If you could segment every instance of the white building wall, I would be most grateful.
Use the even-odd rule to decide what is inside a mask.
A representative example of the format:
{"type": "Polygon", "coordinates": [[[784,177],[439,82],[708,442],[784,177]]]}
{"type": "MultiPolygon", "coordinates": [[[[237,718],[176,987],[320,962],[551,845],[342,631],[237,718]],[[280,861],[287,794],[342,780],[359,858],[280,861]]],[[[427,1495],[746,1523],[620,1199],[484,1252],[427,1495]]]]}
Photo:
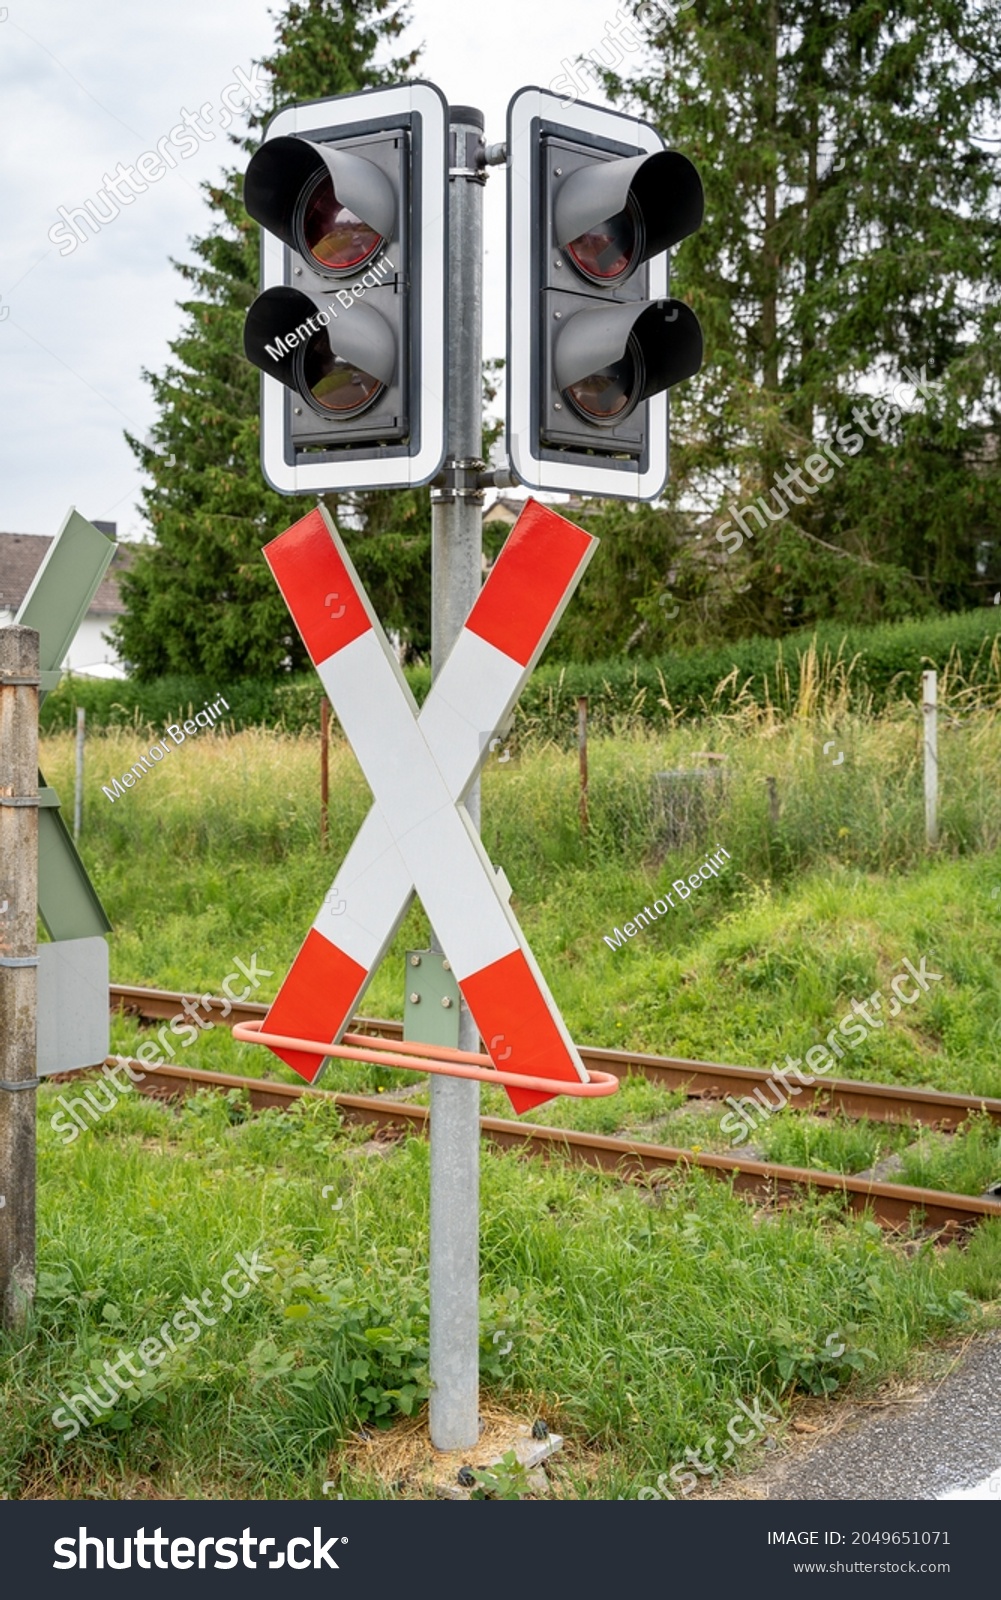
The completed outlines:
{"type": "MultiPolygon", "coordinates": [[[[62,665],[64,669],[85,675],[122,679],[127,675],[114,647],[101,636],[110,628],[113,618],[110,614],[87,615],[78,629],[70,650],[62,665]]],[[[15,618],[12,609],[0,607],[0,626],[10,625],[15,618]]]]}
{"type": "Polygon", "coordinates": [[[92,672],[98,676],[124,679],[126,674],[115,649],[102,636],[110,628],[113,618],[110,614],[86,615],[78,630],[72,645],[63,665],[66,669],[85,674],[92,672]]]}

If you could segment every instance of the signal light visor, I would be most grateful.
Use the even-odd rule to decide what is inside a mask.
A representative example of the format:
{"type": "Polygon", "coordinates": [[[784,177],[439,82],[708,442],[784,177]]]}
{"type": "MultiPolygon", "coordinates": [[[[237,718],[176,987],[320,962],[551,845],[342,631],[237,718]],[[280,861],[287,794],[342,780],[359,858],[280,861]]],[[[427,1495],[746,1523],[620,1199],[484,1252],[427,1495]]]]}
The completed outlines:
{"type": "Polygon", "coordinates": [[[340,147],[291,136],[281,136],[265,141],[251,159],[244,179],[244,199],[247,210],[255,220],[320,269],[336,274],[353,272],[392,237],[396,220],[396,198],[392,182],[375,163],[340,147]]]}
{"type": "Polygon", "coordinates": [[[703,187],[697,169],[678,151],[661,151],[629,158],[592,161],[571,172],[556,189],[553,217],[556,241],[586,278],[603,285],[623,280],[647,260],[680,242],[701,227],[704,210],[703,187]]]}
{"type": "Polygon", "coordinates": [[[322,413],[346,419],[358,415],[376,401],[395,376],[397,359],[394,331],[385,317],[366,300],[335,310],[333,302],[286,287],[274,287],[258,297],[249,310],[244,327],[244,348],[248,359],[270,377],[274,377],[322,413]]]}

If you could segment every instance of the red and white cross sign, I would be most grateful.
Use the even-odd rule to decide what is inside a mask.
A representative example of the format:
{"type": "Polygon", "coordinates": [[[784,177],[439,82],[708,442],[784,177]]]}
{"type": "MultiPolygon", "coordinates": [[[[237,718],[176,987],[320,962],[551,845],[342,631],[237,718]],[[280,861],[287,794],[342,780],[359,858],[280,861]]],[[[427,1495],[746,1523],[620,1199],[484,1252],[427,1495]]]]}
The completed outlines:
{"type": "MultiPolygon", "coordinates": [[[[494,1065],[529,1075],[587,1082],[586,1071],[461,801],[547,642],[596,547],[597,540],[548,509],[530,500],[512,531],[420,711],[326,508],[314,510],[266,547],[264,553],[373,794],[372,806],[265,1020],[264,1031],[335,1044],[349,1023],[371,976],[387,950],[417,890],[494,1065]]],[[[316,1078],[320,1060],[303,1052],[275,1051],[308,1082],[316,1078]]],[[[543,1092],[507,1088],[518,1113],[554,1098],[543,1092]]]]}

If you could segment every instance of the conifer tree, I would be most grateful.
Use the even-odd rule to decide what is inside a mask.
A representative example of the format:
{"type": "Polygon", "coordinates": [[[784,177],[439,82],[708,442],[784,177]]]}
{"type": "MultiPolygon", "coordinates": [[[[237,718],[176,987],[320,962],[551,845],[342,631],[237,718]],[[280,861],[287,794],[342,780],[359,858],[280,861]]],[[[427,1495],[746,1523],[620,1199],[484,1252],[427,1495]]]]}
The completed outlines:
{"type": "MultiPolygon", "coordinates": [[[[133,570],[122,582],[127,611],[115,628],[120,651],[143,678],[171,672],[197,673],[225,681],[252,676],[268,678],[309,663],[261,553],[261,546],[309,509],[313,497],[280,497],[263,480],[259,458],[259,373],[243,356],[244,315],[258,291],[259,228],[245,213],[242,200],[243,173],[265,125],[285,104],[400,81],[412,70],[418,52],[379,63],[408,22],[406,7],[393,0],[284,0],[272,52],[263,62],[269,102],[248,116],[245,136],[231,136],[243,159],[204,188],[214,219],[210,231],[193,241],[194,261],[173,262],[189,289],[182,331],[170,346],[174,359],[161,373],[144,372],[159,410],[151,446],[126,435],[151,480],[142,505],[156,542],[141,547],[133,570]]],[[[429,582],[429,501],[425,490],[394,495],[327,497],[385,624],[420,646],[426,642],[429,582]]]]}
{"type": "MultiPolygon", "coordinates": [[[[996,0],[692,0],[686,5],[640,0],[632,5],[633,32],[602,75],[611,95],[653,120],[670,143],[696,161],[706,187],[706,222],[674,254],[673,291],[693,304],[706,334],[704,372],[672,395],[672,479],[664,512],[643,515],[650,553],[662,546],[659,578],[624,614],[618,587],[619,646],[644,618],[644,649],[664,648],[679,638],[782,630],[831,614],[855,621],[980,603],[1001,580],[1001,406],[999,176],[1001,117],[1001,7],[996,0]],[[745,541],[739,557],[708,562],[703,554],[731,504],[746,505],[850,418],[854,408],[896,389],[902,412],[803,507],[745,541]],[[682,594],[680,616],[668,622],[659,601],[671,571],[682,594]]],[[[600,552],[585,581],[596,585],[613,576],[600,552]]]]}

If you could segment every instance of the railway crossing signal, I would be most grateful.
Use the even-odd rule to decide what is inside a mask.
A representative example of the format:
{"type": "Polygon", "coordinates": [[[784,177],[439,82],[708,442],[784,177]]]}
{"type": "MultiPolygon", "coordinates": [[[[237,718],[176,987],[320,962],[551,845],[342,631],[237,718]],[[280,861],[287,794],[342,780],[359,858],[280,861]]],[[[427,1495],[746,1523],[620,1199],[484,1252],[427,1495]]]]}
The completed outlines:
{"type": "Polygon", "coordinates": [[[265,477],[276,490],[289,494],[423,484],[438,474],[444,457],[447,108],[440,91],[428,83],[416,82],[287,107],[273,119],[245,174],[244,197],[247,210],[261,226],[262,291],[248,312],[244,333],[245,354],[262,372],[262,463],[265,477]]]}
{"type": "Polygon", "coordinates": [[[508,273],[507,430],[513,471],[527,487],[644,500],[657,498],[668,474],[668,389],[700,370],[703,348],[701,329],[691,308],[669,296],[669,250],[702,225],[703,183],[685,155],[667,149],[652,126],[619,113],[581,104],[565,109],[555,94],[528,87],[511,99],[508,116],[508,273]]]}
{"type": "MultiPolygon", "coordinates": [[[[481,438],[482,182],[504,147],[485,147],[480,110],[446,104],[433,85],[412,84],[287,108],[274,119],[246,174],[246,206],[262,226],[262,292],[246,317],[245,352],[262,371],[262,460],[267,481],[286,494],[434,483],[432,499],[432,688],[419,710],[324,506],[310,512],[266,548],[266,556],[349,741],[373,788],[374,802],[263,1024],[281,1058],[311,1082],[318,1061],[302,1044],[337,1046],[416,892],[433,927],[433,948],[409,959],[435,982],[412,980],[408,1006],[458,1006],[457,1045],[468,1061],[479,1033],[495,1069],[527,1080],[504,1085],[518,1113],[552,1098],[551,1084],[586,1085],[588,1075],[509,905],[510,890],[479,842],[479,771],[596,546],[593,537],[531,502],[483,584],[481,438]]],[[[560,121],[556,97],[525,89],[512,102],[509,121],[508,448],[515,474],[530,487],[654,499],[667,476],[667,387],[699,369],[702,344],[694,314],[668,297],[667,250],[702,221],[702,187],[694,168],[640,121],[580,106],[560,121]],[[542,166],[559,149],[558,171],[542,166]]],[[[430,1115],[430,1433],[437,1449],[465,1448],[477,1439],[479,1102],[476,1082],[432,1075],[430,1115]]]]}
{"type": "MultiPolygon", "coordinates": [[[[597,540],[551,511],[530,501],[507,540],[420,712],[325,507],[312,512],[265,548],[265,554],[353,750],[375,793],[373,805],[268,1014],[263,1031],[337,1043],[417,890],[495,1066],[529,1075],[587,1081],[587,1074],[461,801],[489,753],[491,733],[509,714],[595,549],[597,540]]],[[[319,1057],[289,1050],[276,1052],[309,1082],[317,1075],[319,1057]]],[[[544,1092],[507,1088],[519,1113],[552,1097],[544,1092]]]]}

